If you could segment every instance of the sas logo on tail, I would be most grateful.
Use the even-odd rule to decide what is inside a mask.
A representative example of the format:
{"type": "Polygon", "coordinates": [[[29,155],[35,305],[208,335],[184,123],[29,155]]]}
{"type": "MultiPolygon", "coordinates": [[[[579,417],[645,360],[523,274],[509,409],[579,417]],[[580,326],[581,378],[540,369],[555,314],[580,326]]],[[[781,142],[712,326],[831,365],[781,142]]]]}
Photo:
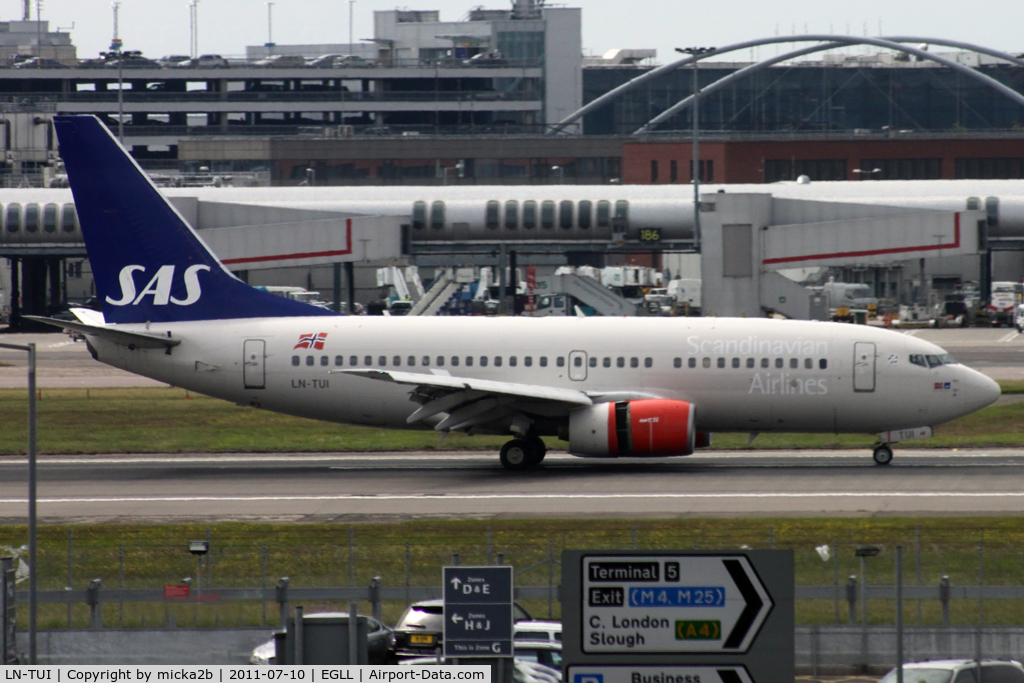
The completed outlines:
{"type": "Polygon", "coordinates": [[[139,305],[145,296],[152,296],[152,305],[161,306],[171,303],[180,306],[188,306],[198,302],[202,293],[198,275],[199,271],[210,271],[211,267],[204,265],[194,265],[187,268],[183,275],[187,296],[183,299],[172,297],[171,293],[176,266],[170,265],[161,266],[138,295],[133,275],[137,271],[145,272],[145,267],[140,265],[129,265],[120,270],[119,281],[122,296],[118,299],[105,297],[107,303],[116,306],[139,305]]]}
{"type": "Polygon", "coordinates": [[[316,334],[307,334],[301,335],[298,342],[292,349],[308,349],[323,350],[328,333],[318,333],[316,334]]]}

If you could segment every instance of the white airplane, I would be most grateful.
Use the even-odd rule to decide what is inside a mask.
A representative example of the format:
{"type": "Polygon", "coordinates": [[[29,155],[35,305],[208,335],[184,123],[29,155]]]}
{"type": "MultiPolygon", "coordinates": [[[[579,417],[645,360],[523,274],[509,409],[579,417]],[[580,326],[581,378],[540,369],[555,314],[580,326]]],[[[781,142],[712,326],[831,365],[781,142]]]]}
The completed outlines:
{"type": "Polygon", "coordinates": [[[93,357],[118,368],[243,405],[327,421],[395,428],[511,435],[500,454],[501,463],[511,471],[537,466],[545,456],[544,436],[559,436],[573,455],[596,457],[679,456],[710,443],[711,432],[764,432],[879,433],[874,460],[887,465],[893,457],[891,442],[930,435],[932,426],[970,413],[994,402],[1001,392],[994,380],[958,363],[935,344],[883,329],[819,322],[710,318],[574,318],[346,317],[253,289],[231,275],[101,123],[92,116],[58,116],[55,123],[104,312],[76,309],[77,323],[36,318],[84,333],[93,357]]]}

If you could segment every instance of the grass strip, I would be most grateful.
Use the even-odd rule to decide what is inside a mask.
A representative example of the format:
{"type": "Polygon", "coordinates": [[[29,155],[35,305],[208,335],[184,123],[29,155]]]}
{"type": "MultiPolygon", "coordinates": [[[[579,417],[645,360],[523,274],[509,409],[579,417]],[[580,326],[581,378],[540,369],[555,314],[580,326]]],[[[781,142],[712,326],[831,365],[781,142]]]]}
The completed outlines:
{"type": "MultiPolygon", "coordinates": [[[[211,539],[210,570],[204,589],[274,586],[280,576],[290,576],[292,587],[365,586],[378,575],[386,586],[439,586],[441,569],[457,551],[462,564],[485,564],[499,553],[515,567],[517,584],[537,586],[560,583],[561,569],[556,563],[563,549],[642,549],[647,550],[781,548],[794,550],[797,585],[842,585],[860,569],[853,551],[858,544],[880,545],[882,553],[868,562],[868,584],[879,585],[894,582],[894,546],[903,545],[905,583],[933,586],[947,575],[954,586],[977,585],[980,547],[986,585],[1024,585],[1024,527],[1018,518],[926,518],[760,519],[639,519],[453,520],[347,524],[242,523],[145,525],[133,524],[46,525],[40,528],[39,565],[41,590],[85,589],[93,578],[102,578],[104,589],[124,587],[157,589],[196,575],[195,559],[186,551],[189,538],[211,539]],[[72,534],[72,577],[68,581],[69,530],[72,534]]],[[[223,625],[262,625],[261,603],[224,603],[195,606],[156,604],[107,605],[103,620],[107,627],[174,624],[223,625]]],[[[848,611],[845,600],[807,600],[797,602],[797,623],[846,623],[848,611]]],[[[1020,623],[1024,612],[1019,601],[986,601],[986,624],[1020,623]]],[[[976,601],[953,600],[952,624],[974,624],[979,613],[976,601]]],[[[57,628],[68,625],[66,605],[43,605],[42,627],[57,628]]],[[[25,526],[0,526],[0,546],[20,547],[26,541],[25,526]]],[[[873,623],[892,623],[892,601],[871,600],[868,619],[873,623]]],[[[560,616],[558,601],[534,600],[523,603],[534,616],[560,616]]],[[[922,600],[922,624],[940,623],[941,604],[922,600]]],[[[404,600],[385,604],[385,620],[392,624],[405,606],[404,600]]],[[[71,623],[86,626],[88,607],[76,605],[71,623]]],[[[907,623],[917,622],[916,602],[906,601],[907,623]]],[[[306,606],[311,611],[346,607],[326,603],[306,606]]],[[[268,603],[269,624],[276,622],[277,604],[268,603]]]]}
{"type": "MultiPolygon", "coordinates": [[[[315,452],[498,449],[508,437],[466,436],[455,432],[443,440],[433,431],[392,430],[351,426],[305,419],[259,410],[173,388],[114,388],[106,389],[44,389],[39,392],[39,452],[55,454],[238,452],[315,452]]],[[[904,444],[916,447],[967,448],[1024,446],[1024,402],[992,406],[936,428],[934,438],[904,444]]],[[[713,447],[723,449],[869,448],[876,439],[871,435],[843,434],[783,434],[765,433],[749,444],[747,434],[715,434],[713,447]]],[[[1,389],[0,400],[0,454],[25,454],[27,438],[24,389],[1,389]]],[[[1002,383],[1024,391],[1024,381],[1002,383]]],[[[564,448],[566,443],[549,438],[552,448],[564,448]]]]}

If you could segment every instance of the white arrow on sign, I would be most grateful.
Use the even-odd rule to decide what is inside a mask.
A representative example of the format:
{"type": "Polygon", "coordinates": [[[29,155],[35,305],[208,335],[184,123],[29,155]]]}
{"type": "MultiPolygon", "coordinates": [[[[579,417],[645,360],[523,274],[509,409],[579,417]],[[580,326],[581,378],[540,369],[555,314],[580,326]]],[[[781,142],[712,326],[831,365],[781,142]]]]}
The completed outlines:
{"type": "Polygon", "coordinates": [[[463,617],[456,613],[452,615],[452,622],[456,624],[459,622],[463,620],[463,617]]]}
{"type": "Polygon", "coordinates": [[[582,648],[585,653],[742,653],[748,650],[773,607],[772,599],[745,555],[651,555],[632,556],[585,556],[582,567],[583,607],[582,648]]]}
{"type": "Polygon", "coordinates": [[[690,681],[699,681],[703,683],[753,683],[753,679],[743,666],[662,666],[574,665],[568,668],[568,682],[573,683],[632,683],[638,680],[655,681],[659,680],[690,681]]]}
{"type": "Polygon", "coordinates": [[[454,590],[458,591],[459,587],[461,583],[460,579],[457,577],[453,577],[451,580],[454,590]]]}

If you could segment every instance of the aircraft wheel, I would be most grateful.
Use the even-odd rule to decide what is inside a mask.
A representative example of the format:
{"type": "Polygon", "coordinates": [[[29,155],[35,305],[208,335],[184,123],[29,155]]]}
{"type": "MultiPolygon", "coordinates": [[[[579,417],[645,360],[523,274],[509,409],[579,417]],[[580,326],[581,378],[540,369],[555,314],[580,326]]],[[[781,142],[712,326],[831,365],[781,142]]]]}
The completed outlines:
{"type": "Polygon", "coordinates": [[[547,447],[544,441],[539,437],[533,436],[526,439],[534,449],[534,454],[530,466],[533,467],[537,466],[544,460],[547,451],[547,447]]]}
{"type": "Polygon", "coordinates": [[[530,468],[536,458],[536,450],[529,441],[521,439],[513,439],[502,446],[500,453],[500,461],[503,467],[509,470],[514,471],[524,470],[530,468]]]}
{"type": "Polygon", "coordinates": [[[876,447],[873,453],[873,458],[876,464],[884,466],[889,465],[894,457],[892,449],[887,445],[883,444],[876,447]]]}

